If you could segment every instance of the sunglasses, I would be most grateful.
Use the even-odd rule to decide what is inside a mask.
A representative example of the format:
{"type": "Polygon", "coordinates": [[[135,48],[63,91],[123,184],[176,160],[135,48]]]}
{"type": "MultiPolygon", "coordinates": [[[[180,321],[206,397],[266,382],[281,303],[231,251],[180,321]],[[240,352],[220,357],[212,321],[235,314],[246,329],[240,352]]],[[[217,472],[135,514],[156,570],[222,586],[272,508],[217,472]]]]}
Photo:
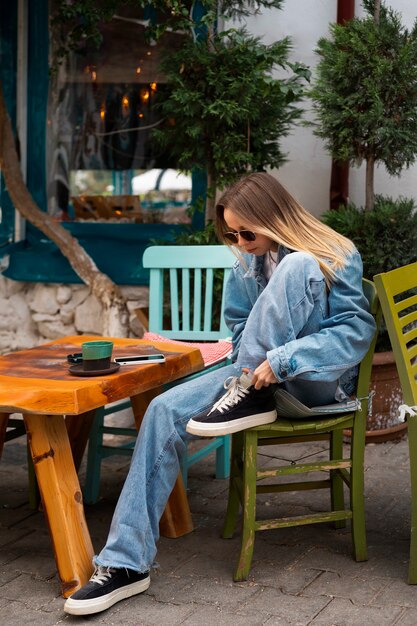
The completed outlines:
{"type": "Polygon", "coordinates": [[[257,236],[254,232],[247,230],[242,230],[233,232],[232,231],[224,233],[224,237],[230,242],[237,245],[239,238],[239,236],[246,241],[250,242],[255,240],[257,236]]]}

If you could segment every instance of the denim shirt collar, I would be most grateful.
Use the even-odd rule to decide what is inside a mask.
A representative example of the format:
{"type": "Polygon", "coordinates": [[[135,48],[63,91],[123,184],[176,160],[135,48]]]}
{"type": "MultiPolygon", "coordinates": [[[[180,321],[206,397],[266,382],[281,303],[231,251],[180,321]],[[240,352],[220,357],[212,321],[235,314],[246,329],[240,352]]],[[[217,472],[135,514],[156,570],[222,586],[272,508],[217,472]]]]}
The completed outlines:
{"type": "MultiPolygon", "coordinates": [[[[264,263],[266,255],[258,256],[242,253],[242,255],[246,262],[248,267],[247,271],[244,274],[244,278],[254,278],[260,286],[265,287],[267,282],[263,271],[264,263]]],[[[288,254],[293,251],[283,246],[279,246],[278,251],[278,263],[288,254]]]]}

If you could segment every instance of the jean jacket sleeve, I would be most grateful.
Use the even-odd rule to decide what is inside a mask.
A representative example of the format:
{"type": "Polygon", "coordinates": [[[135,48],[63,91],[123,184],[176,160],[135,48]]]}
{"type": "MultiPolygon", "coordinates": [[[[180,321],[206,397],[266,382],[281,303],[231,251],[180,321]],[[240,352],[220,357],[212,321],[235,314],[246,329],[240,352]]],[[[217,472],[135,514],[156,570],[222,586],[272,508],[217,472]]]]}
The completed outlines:
{"type": "Polygon", "coordinates": [[[232,345],[233,349],[231,357],[232,361],[236,360],[240,345],[243,331],[247,320],[257,296],[255,291],[251,294],[251,288],[253,285],[253,281],[248,281],[243,279],[244,271],[239,262],[236,262],[229,276],[226,288],[224,314],[226,323],[228,327],[232,332],[232,345]]]}
{"type": "Polygon", "coordinates": [[[369,310],[368,303],[363,293],[362,284],[362,261],[358,252],[354,251],[348,258],[344,268],[337,272],[336,280],[332,284],[328,294],[328,315],[322,322],[319,332],[297,338],[267,353],[267,358],[279,382],[299,376],[308,380],[336,380],[346,371],[360,362],[367,352],[375,331],[375,321],[369,310]]]}

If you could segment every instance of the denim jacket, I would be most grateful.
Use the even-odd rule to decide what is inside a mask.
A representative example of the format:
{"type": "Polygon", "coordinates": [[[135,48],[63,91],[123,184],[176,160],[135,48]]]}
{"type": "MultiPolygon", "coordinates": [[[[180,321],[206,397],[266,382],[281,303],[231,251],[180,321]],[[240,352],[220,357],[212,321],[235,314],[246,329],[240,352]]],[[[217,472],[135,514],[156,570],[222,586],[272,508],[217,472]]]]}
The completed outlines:
{"type": "MultiPolygon", "coordinates": [[[[355,389],[357,366],[367,352],[375,331],[375,323],[362,289],[362,262],[358,251],[354,250],[347,260],[343,269],[336,272],[336,279],[331,285],[327,298],[327,314],[321,323],[319,332],[298,337],[273,350],[268,351],[267,358],[279,383],[298,377],[313,381],[339,381],[344,392],[350,395],[355,389]]],[[[225,320],[233,334],[232,338],[233,348],[232,360],[236,360],[245,324],[254,304],[267,283],[263,271],[264,258],[242,253],[246,268],[237,260],[234,265],[227,284],[225,303],[225,320]]],[[[280,272],[280,261],[292,251],[281,247],[278,256],[278,265],[275,272],[280,272]]]]}

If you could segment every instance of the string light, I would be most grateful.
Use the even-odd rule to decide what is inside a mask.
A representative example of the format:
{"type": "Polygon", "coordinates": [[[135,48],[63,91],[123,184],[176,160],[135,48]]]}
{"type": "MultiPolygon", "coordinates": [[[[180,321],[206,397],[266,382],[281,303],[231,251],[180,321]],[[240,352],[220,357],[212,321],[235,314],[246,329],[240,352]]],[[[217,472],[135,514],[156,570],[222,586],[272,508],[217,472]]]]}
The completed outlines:
{"type": "Polygon", "coordinates": [[[127,95],[125,94],[122,98],[122,107],[124,112],[126,112],[129,106],[129,99],[127,95]]]}
{"type": "Polygon", "coordinates": [[[84,73],[89,74],[93,82],[95,82],[97,79],[97,75],[96,66],[94,65],[86,65],[84,69],[84,73]]]}

